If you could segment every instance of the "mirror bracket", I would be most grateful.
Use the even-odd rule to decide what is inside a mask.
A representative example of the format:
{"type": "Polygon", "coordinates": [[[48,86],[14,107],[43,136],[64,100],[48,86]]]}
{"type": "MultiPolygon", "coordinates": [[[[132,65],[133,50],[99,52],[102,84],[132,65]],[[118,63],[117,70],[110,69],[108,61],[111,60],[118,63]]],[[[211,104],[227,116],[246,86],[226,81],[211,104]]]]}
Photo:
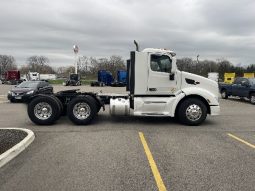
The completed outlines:
{"type": "Polygon", "coordinates": [[[169,78],[169,80],[173,81],[175,77],[175,74],[174,73],[170,73],[169,78]]]}

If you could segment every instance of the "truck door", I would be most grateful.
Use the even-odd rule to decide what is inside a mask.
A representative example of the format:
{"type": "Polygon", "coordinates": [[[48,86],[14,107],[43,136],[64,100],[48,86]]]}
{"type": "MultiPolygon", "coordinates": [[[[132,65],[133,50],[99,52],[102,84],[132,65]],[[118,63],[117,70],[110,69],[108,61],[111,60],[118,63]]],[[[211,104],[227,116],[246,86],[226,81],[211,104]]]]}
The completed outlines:
{"type": "Polygon", "coordinates": [[[245,78],[237,78],[232,86],[232,94],[235,96],[243,97],[247,97],[249,93],[249,87],[246,85],[249,84],[248,80],[245,78]]]}
{"type": "Polygon", "coordinates": [[[232,85],[232,95],[234,96],[238,96],[239,94],[241,83],[241,78],[236,78],[232,85]]]}
{"type": "Polygon", "coordinates": [[[240,91],[239,92],[239,96],[242,97],[248,97],[249,95],[249,89],[250,91],[249,83],[248,79],[244,78],[241,80],[241,84],[239,89],[240,91]]]}
{"type": "Polygon", "coordinates": [[[167,55],[150,54],[149,57],[150,55],[149,63],[150,61],[149,67],[149,71],[147,87],[147,94],[158,95],[170,95],[175,93],[178,89],[177,85],[176,84],[176,80],[177,76],[173,76],[173,77],[170,81],[170,75],[172,67],[172,59],[167,55]]]}

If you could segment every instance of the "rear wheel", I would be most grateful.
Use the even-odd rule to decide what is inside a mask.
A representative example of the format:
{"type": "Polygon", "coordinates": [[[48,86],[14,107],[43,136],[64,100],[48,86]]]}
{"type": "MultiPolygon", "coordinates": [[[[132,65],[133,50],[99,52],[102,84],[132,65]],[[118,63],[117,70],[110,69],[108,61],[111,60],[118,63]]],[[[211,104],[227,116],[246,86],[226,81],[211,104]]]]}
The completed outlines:
{"type": "Polygon", "coordinates": [[[60,107],[57,101],[51,96],[46,95],[42,95],[33,99],[28,105],[27,111],[30,119],[32,121],[36,124],[41,125],[50,125],[52,124],[59,118],[60,114],[60,107]]]}
{"type": "Polygon", "coordinates": [[[193,126],[201,124],[206,118],[207,114],[207,108],[205,104],[200,100],[195,98],[189,98],[185,100],[184,100],[178,108],[177,112],[177,116],[181,123],[188,125],[193,125],[193,126]]]}
{"type": "Polygon", "coordinates": [[[227,91],[226,90],[222,90],[221,92],[221,96],[223,99],[227,99],[228,97],[227,91]]]}
{"type": "Polygon", "coordinates": [[[86,125],[90,123],[94,118],[97,112],[97,105],[95,99],[90,96],[79,96],[74,98],[69,102],[69,103],[67,107],[67,114],[70,120],[74,123],[78,125],[86,125]]]}
{"type": "Polygon", "coordinates": [[[59,109],[59,114],[56,118],[57,121],[61,116],[64,110],[63,103],[59,100],[60,99],[55,96],[51,95],[50,97],[51,97],[57,102],[59,109]]]}
{"type": "Polygon", "coordinates": [[[250,102],[251,104],[255,104],[255,93],[252,93],[250,97],[250,102]]]}

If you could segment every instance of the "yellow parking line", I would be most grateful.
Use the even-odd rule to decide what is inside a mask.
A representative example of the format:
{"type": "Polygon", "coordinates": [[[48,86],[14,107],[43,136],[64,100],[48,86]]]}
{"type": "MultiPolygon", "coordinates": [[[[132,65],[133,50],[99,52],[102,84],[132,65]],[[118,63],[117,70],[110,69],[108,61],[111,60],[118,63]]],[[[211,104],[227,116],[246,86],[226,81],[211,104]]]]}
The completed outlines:
{"type": "Polygon", "coordinates": [[[151,153],[147,143],[144,136],[142,132],[139,132],[140,139],[143,145],[144,149],[145,152],[151,168],[153,174],[158,187],[158,190],[161,191],[166,191],[166,188],[164,184],[160,174],[158,170],[157,166],[153,158],[152,153],[151,153]]]}
{"type": "Polygon", "coordinates": [[[255,149],[255,145],[252,144],[240,138],[239,138],[232,134],[228,133],[228,137],[229,136],[247,145],[254,149],[255,149]]]}

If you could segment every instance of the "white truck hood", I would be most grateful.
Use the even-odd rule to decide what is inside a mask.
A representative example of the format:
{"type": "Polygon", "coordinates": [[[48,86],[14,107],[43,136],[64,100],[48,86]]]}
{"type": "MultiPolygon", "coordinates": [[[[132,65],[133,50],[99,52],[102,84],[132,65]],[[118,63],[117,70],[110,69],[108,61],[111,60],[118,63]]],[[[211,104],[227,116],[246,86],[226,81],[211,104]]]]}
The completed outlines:
{"type": "Polygon", "coordinates": [[[201,89],[199,88],[206,90],[212,94],[216,98],[218,98],[219,92],[218,94],[219,90],[218,87],[218,83],[210,79],[197,75],[186,72],[181,72],[182,79],[181,88],[182,89],[184,90],[188,88],[194,88],[201,89]]]}

